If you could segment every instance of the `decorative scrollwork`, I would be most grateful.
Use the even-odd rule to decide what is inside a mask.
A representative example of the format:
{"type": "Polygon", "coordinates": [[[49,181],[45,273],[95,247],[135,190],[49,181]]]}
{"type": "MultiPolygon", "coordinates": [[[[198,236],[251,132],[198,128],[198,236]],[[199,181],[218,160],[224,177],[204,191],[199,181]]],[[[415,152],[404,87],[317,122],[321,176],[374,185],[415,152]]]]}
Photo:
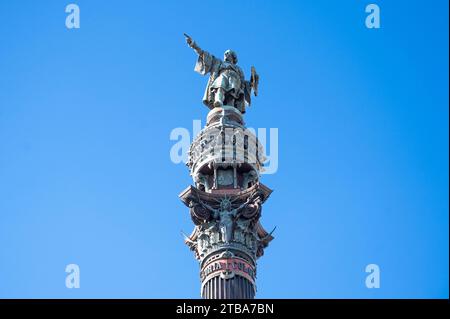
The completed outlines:
{"type": "Polygon", "coordinates": [[[195,225],[200,225],[210,220],[211,218],[211,212],[203,206],[195,199],[191,199],[189,203],[190,212],[191,218],[195,225]]]}

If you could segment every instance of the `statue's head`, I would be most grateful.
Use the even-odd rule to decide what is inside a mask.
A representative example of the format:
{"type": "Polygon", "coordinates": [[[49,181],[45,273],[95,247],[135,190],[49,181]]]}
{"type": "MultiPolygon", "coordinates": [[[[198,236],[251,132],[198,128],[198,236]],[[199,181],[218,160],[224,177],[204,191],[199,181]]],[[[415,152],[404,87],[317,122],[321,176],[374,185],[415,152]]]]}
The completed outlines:
{"type": "Polygon", "coordinates": [[[230,211],[231,209],[231,203],[230,199],[229,199],[226,197],[222,199],[220,203],[220,207],[222,211],[230,211]]]}
{"type": "Polygon", "coordinates": [[[226,50],[224,53],[224,61],[226,61],[233,64],[237,64],[238,60],[237,55],[233,50],[226,50]]]}

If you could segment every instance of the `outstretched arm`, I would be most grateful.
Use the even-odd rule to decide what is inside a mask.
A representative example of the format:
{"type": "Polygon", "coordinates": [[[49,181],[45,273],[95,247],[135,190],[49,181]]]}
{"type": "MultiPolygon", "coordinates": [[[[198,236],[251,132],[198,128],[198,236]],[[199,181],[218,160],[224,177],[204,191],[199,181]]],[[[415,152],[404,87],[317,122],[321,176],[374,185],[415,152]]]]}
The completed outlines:
{"type": "Polygon", "coordinates": [[[249,197],[245,202],[238,207],[235,211],[238,213],[246,206],[251,202],[251,197],[249,197]]]}
{"type": "Polygon", "coordinates": [[[199,203],[205,208],[213,212],[217,211],[214,209],[214,208],[200,200],[199,199],[199,203]]]}
{"type": "Polygon", "coordinates": [[[189,46],[199,55],[200,55],[204,52],[203,51],[195,42],[190,36],[185,33],[184,34],[185,38],[186,36],[186,41],[189,46]]]}

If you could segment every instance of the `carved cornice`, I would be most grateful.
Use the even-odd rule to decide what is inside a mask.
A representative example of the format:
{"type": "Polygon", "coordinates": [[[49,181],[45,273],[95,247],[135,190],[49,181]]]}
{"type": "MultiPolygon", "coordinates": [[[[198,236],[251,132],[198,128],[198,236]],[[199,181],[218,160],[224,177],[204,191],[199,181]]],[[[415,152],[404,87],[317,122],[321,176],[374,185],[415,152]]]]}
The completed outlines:
{"type": "Polygon", "coordinates": [[[193,233],[185,240],[186,244],[194,251],[197,259],[202,260],[213,252],[224,249],[228,250],[243,251],[254,259],[262,256],[265,248],[273,238],[262,226],[259,221],[261,214],[262,205],[270,195],[272,190],[260,183],[258,183],[249,188],[231,195],[226,195],[201,191],[194,186],[190,186],[179,195],[184,204],[189,207],[192,220],[196,226],[193,233]]]}
{"type": "MultiPolygon", "coordinates": [[[[223,198],[225,194],[210,192],[205,192],[200,190],[194,186],[190,185],[183,191],[179,195],[180,198],[185,205],[189,208],[189,203],[192,199],[199,198],[210,203],[216,203],[223,198]]],[[[272,192],[273,191],[262,183],[257,183],[251,187],[244,190],[239,190],[234,194],[232,196],[233,199],[238,199],[235,201],[241,203],[246,201],[248,197],[257,191],[262,195],[262,204],[266,201],[272,192]]]]}

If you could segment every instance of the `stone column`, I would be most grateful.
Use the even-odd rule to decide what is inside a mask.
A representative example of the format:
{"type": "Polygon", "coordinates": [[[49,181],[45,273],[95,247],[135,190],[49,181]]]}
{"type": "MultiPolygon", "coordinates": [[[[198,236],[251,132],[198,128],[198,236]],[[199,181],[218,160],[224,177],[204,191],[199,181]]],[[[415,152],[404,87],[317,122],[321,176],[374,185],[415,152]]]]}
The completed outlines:
{"type": "Polygon", "coordinates": [[[190,186],[180,194],[180,198],[189,208],[191,217],[195,227],[191,235],[184,240],[193,252],[200,265],[201,297],[208,299],[251,299],[255,297],[256,289],[256,274],[257,260],[263,253],[264,249],[274,237],[262,228],[260,221],[262,205],[269,196],[272,191],[260,182],[260,173],[263,169],[264,152],[255,135],[245,128],[241,112],[234,107],[226,106],[213,108],[208,114],[207,124],[192,143],[187,165],[195,184],[190,186]]]}

